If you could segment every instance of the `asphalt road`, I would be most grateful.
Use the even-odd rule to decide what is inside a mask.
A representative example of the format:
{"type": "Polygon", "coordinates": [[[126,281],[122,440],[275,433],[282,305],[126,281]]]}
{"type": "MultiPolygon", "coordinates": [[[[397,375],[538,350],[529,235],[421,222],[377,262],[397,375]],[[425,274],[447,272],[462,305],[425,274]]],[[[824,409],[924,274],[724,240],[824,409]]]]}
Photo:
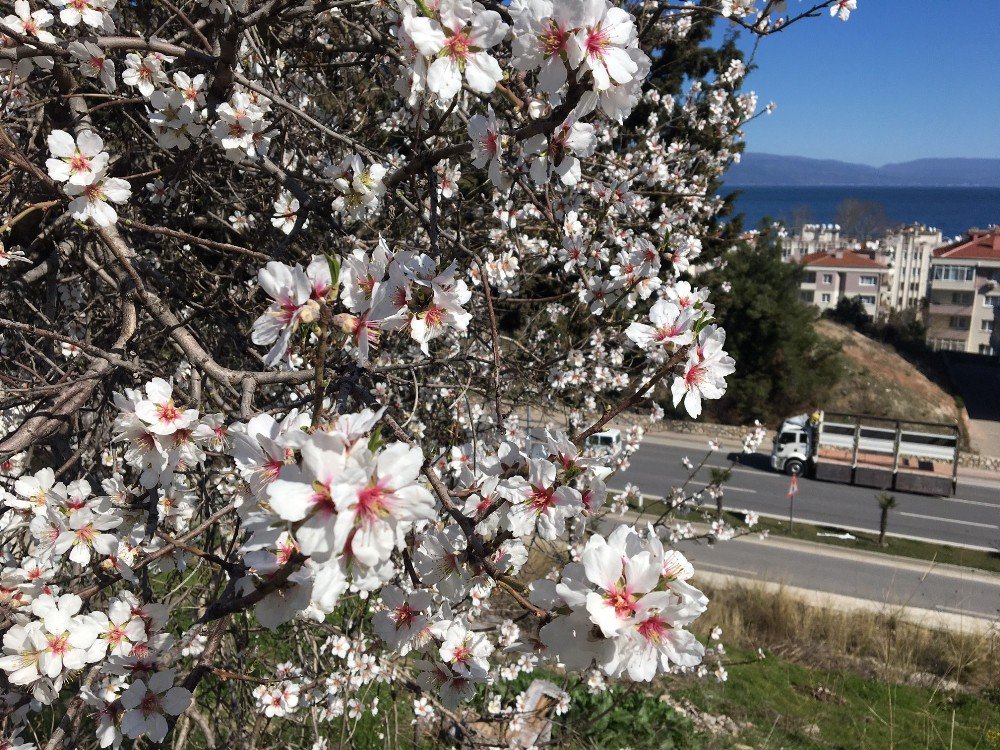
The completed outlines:
{"type": "MultiPolygon", "coordinates": [[[[1000,552],[1000,484],[960,477],[956,496],[946,498],[894,492],[898,505],[889,512],[888,533],[892,535],[1000,552]]],[[[763,515],[787,518],[789,477],[771,471],[767,454],[743,455],[723,449],[712,454],[689,489],[702,486],[708,481],[711,468],[727,468],[733,459],[739,460],[725,489],[723,507],[734,510],[753,510],[763,515]]],[[[876,490],[799,478],[799,491],[794,500],[794,515],[797,520],[851,530],[877,533],[880,512],[875,498],[876,490]]],[[[683,484],[689,474],[680,461],[686,456],[697,466],[707,450],[706,442],[678,445],[647,438],[642,447],[632,458],[628,469],[612,478],[609,487],[621,490],[627,481],[637,485],[643,493],[660,497],[669,494],[671,487],[683,484]]]]}
{"type": "Polygon", "coordinates": [[[952,615],[951,621],[961,623],[963,618],[972,617],[995,621],[1000,617],[1000,576],[956,567],[902,559],[878,553],[861,553],[828,546],[772,537],[763,541],[754,535],[711,546],[684,541],[676,545],[691,561],[697,574],[706,572],[727,576],[731,579],[765,581],[827,594],[871,601],[888,611],[894,611],[900,608],[917,609],[941,615],[952,615]]]}

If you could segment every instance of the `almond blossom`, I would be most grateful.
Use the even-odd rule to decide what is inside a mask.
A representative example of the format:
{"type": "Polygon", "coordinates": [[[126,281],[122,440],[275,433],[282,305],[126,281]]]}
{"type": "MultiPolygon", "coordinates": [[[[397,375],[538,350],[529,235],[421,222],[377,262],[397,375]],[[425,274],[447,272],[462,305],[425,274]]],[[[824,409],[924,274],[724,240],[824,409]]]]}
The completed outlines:
{"type": "Polygon", "coordinates": [[[131,188],[128,182],[119,178],[108,177],[104,171],[100,171],[95,174],[93,181],[85,185],[80,185],[70,182],[64,187],[66,194],[73,198],[68,207],[73,218],[82,221],[92,220],[98,227],[107,227],[116,223],[118,216],[117,212],[109,203],[125,204],[131,195],[131,188]]]}
{"type": "Polygon", "coordinates": [[[48,146],[53,158],[47,160],[46,165],[50,177],[59,182],[68,182],[72,185],[87,186],[95,182],[108,166],[109,154],[105,152],[103,140],[91,131],[85,130],[79,133],[75,139],[67,131],[55,130],[48,136],[48,146]]]}
{"type": "Polygon", "coordinates": [[[376,455],[364,449],[354,450],[332,493],[337,512],[334,530],[334,546],[362,564],[372,566],[387,559],[397,544],[398,537],[415,521],[433,518],[435,505],[429,491],[416,481],[423,463],[423,455],[419,449],[398,442],[388,445],[376,455]]]}
{"type": "Polygon", "coordinates": [[[106,31],[114,30],[107,12],[115,7],[117,0],[49,0],[55,7],[60,8],[60,21],[69,26],[77,26],[82,22],[88,26],[106,31]]]}
{"type": "Polygon", "coordinates": [[[650,309],[649,318],[652,325],[634,322],[626,329],[625,335],[640,347],[647,350],[657,346],[672,349],[691,344],[694,339],[694,325],[700,315],[692,306],[682,307],[675,303],[665,300],[659,300],[650,309]]]}
{"type": "Polygon", "coordinates": [[[626,84],[632,81],[638,72],[639,66],[625,48],[636,46],[637,34],[632,16],[626,11],[613,5],[607,0],[582,0],[579,15],[580,30],[570,37],[567,47],[568,56],[572,65],[590,71],[597,91],[605,91],[617,84],[626,84]]]}
{"type": "Polygon", "coordinates": [[[144,386],[145,398],[141,398],[135,402],[134,414],[148,425],[149,431],[156,435],[163,436],[172,435],[179,430],[186,430],[198,419],[198,411],[194,409],[184,409],[175,405],[173,398],[173,386],[163,378],[154,378],[144,386]]]}
{"type": "Polygon", "coordinates": [[[692,418],[696,418],[701,414],[703,398],[718,399],[724,395],[726,388],[725,377],[735,372],[735,361],[722,349],[725,341],[725,331],[714,325],[706,326],[699,334],[696,345],[690,352],[682,374],[674,377],[671,388],[675,408],[683,400],[685,409],[692,418]]]}
{"type": "Polygon", "coordinates": [[[483,93],[491,93],[503,75],[499,63],[488,51],[506,37],[509,27],[495,11],[481,10],[470,0],[440,0],[437,19],[420,16],[405,17],[404,24],[408,35],[420,53],[435,60],[427,70],[427,88],[447,101],[451,99],[461,91],[463,75],[471,90],[483,93]]]}
{"type": "Polygon", "coordinates": [[[151,742],[158,743],[165,739],[168,729],[166,715],[178,716],[184,712],[192,702],[193,697],[191,692],[185,688],[174,685],[174,670],[170,669],[155,673],[146,680],[137,680],[120,696],[121,704],[125,710],[122,720],[122,733],[129,738],[147,737],[151,742]]]}

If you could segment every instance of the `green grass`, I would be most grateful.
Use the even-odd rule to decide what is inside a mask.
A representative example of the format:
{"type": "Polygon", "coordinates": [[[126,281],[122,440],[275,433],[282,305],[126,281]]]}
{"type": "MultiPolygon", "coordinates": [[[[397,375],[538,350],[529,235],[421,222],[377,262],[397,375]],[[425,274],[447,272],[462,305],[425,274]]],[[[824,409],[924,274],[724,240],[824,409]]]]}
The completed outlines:
{"type": "Polygon", "coordinates": [[[1000,696],[959,694],[886,683],[847,672],[813,669],[771,656],[758,662],[752,652],[730,649],[729,656],[734,662],[749,661],[729,667],[729,681],[720,684],[690,680],[671,690],[674,697],[685,698],[702,710],[727,715],[745,727],[737,737],[706,738],[705,750],[742,745],[762,750],[766,748],[793,750],[840,748],[862,750],[868,748],[931,749],[1000,748],[1000,696]]]}
{"type": "MultiPolygon", "coordinates": [[[[885,546],[878,545],[877,535],[853,531],[848,532],[857,538],[852,540],[818,536],[819,533],[845,533],[844,529],[832,526],[821,526],[795,521],[790,531],[788,520],[761,517],[754,530],[765,530],[774,535],[858,550],[890,554],[924,561],[956,565],[1000,574],[1000,554],[996,553],[887,536],[885,546]]],[[[658,517],[666,507],[662,502],[646,503],[641,507],[633,505],[632,509],[654,518],[658,517]]],[[[727,521],[735,525],[743,525],[743,514],[725,510],[724,515],[727,521]]],[[[678,519],[695,522],[705,520],[702,512],[675,514],[678,519]]],[[[892,513],[890,512],[888,528],[890,533],[892,529],[892,513]]],[[[714,519],[714,508],[704,508],[714,519]]]]}

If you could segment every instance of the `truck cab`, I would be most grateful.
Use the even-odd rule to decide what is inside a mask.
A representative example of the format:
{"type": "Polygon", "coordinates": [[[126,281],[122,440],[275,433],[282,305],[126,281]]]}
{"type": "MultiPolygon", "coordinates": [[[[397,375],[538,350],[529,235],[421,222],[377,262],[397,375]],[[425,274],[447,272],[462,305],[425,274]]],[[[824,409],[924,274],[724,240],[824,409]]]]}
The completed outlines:
{"type": "Polygon", "coordinates": [[[791,475],[805,474],[812,453],[812,442],[813,430],[810,424],[808,415],[800,415],[788,419],[783,422],[774,439],[771,454],[771,469],[791,475]]]}

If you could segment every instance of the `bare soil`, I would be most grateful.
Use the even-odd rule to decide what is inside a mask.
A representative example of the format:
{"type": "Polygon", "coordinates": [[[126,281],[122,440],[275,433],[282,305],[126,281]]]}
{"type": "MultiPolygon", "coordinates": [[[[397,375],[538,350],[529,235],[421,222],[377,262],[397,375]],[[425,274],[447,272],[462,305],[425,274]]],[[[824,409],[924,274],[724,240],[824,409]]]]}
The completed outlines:
{"type": "Polygon", "coordinates": [[[960,417],[954,398],[890,348],[851,329],[828,320],[821,320],[815,325],[820,336],[842,343],[844,374],[823,404],[827,411],[838,411],[884,417],[947,422],[959,421],[960,417]]]}

